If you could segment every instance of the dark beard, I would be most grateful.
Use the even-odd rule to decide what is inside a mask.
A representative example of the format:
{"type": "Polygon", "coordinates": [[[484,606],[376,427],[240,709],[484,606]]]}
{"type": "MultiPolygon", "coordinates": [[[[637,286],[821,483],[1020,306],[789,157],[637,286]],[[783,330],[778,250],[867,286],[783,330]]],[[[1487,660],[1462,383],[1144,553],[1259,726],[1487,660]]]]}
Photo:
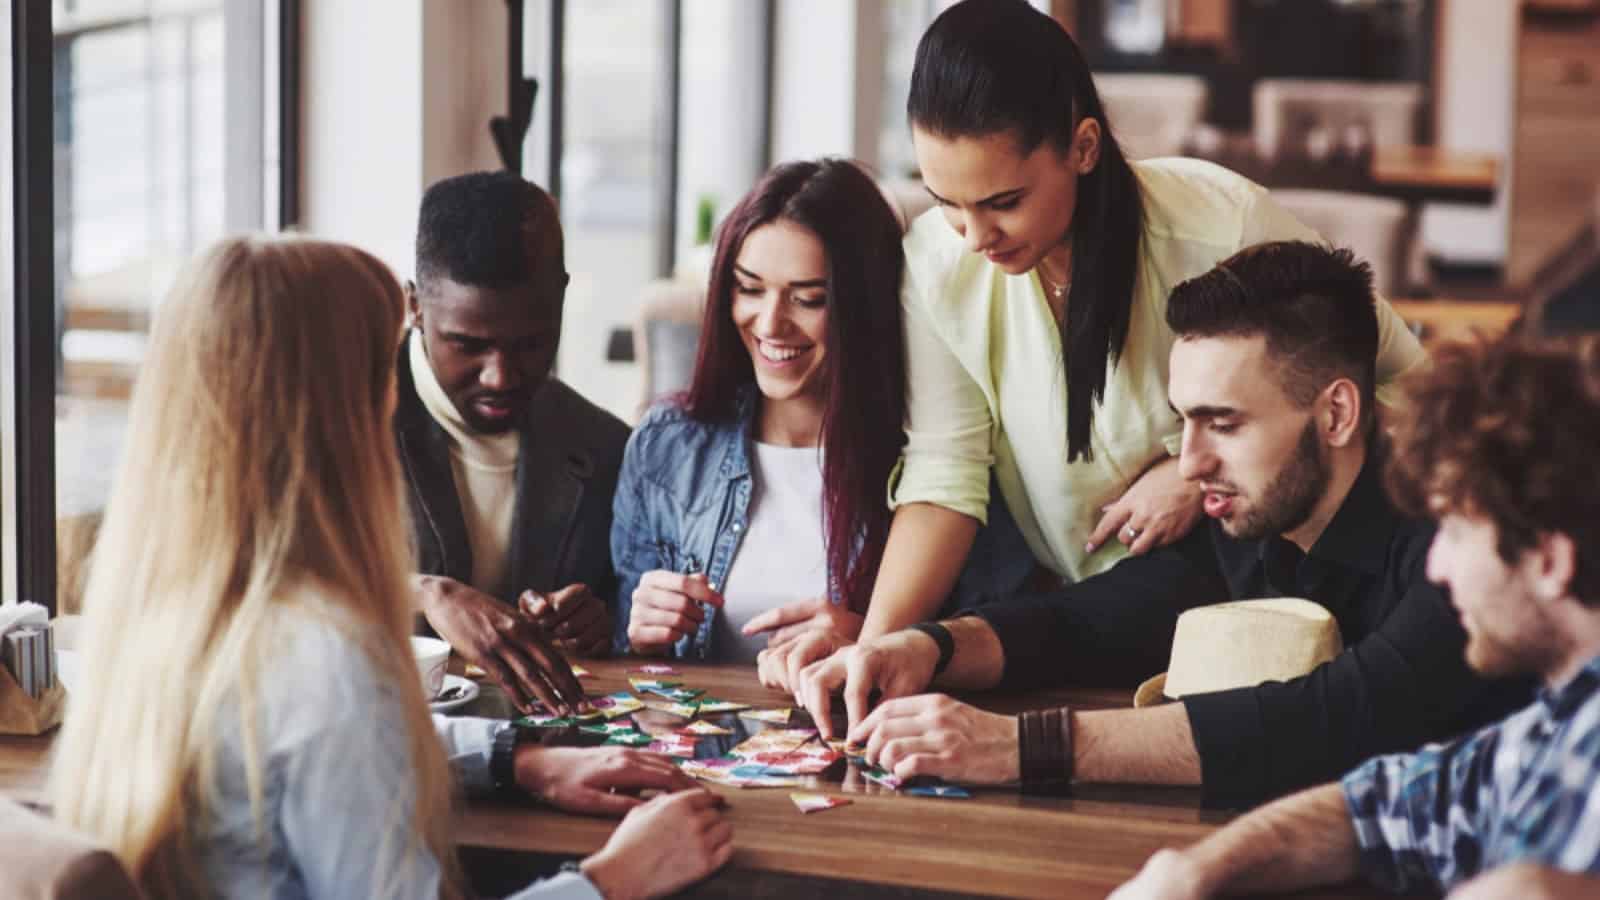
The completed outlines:
{"type": "Polygon", "coordinates": [[[1305,524],[1325,492],[1331,478],[1317,433],[1315,420],[1307,422],[1298,442],[1294,456],[1282,467],[1263,492],[1261,498],[1229,533],[1238,540],[1258,540],[1287,533],[1305,524]]]}

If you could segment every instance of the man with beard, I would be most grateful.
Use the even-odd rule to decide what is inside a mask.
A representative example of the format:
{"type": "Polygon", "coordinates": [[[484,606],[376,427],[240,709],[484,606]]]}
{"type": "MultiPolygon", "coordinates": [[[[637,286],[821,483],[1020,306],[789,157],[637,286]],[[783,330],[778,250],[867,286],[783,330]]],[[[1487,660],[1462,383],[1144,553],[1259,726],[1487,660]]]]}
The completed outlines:
{"type": "Polygon", "coordinates": [[[1187,849],[1160,851],[1111,900],[1194,900],[1220,894],[1282,892],[1364,876],[1381,887],[1409,894],[1450,892],[1450,899],[1600,897],[1600,806],[1594,799],[1600,760],[1600,483],[1594,476],[1595,423],[1600,420],[1600,339],[1540,343],[1517,337],[1438,348],[1431,369],[1409,385],[1414,414],[1398,425],[1388,481],[1402,507],[1441,522],[1428,558],[1428,577],[1449,588],[1467,634],[1466,664],[1483,674],[1532,673],[1542,682],[1538,700],[1510,717],[1457,740],[1368,760],[1336,782],[1308,789],[1254,811],[1187,849]]]}
{"type": "Polygon", "coordinates": [[[1169,399],[1183,421],[1180,472],[1203,489],[1209,523],[1178,543],[1047,595],[1013,598],[946,622],[920,625],[858,645],[803,670],[799,700],[829,733],[830,692],[843,687],[851,741],[866,745],[866,758],[903,778],[931,774],[963,782],[1052,786],[1076,781],[1202,784],[1207,805],[1239,807],[1328,779],[1377,753],[1408,748],[1490,721],[1531,696],[1526,683],[1485,681],[1462,662],[1464,634],[1444,592],[1425,578],[1431,523],[1403,516],[1388,503],[1381,484],[1382,448],[1375,436],[1374,364],[1378,334],[1369,267],[1346,251],[1282,241],[1247,249],[1173,291],[1166,318],[1176,338],[1170,357],[1169,399]],[[1331,612],[1349,649],[1300,678],[1183,697],[1178,704],[1123,710],[1044,709],[1017,717],[987,713],[943,695],[906,696],[928,688],[1017,690],[1062,685],[1127,686],[1164,669],[1180,612],[1221,601],[1285,596],[1309,599],[1331,612]],[[871,692],[888,699],[868,714],[871,692]]]}
{"type": "Polygon", "coordinates": [[[483,172],[446,179],[428,188],[421,205],[416,244],[416,284],[407,287],[411,330],[400,352],[395,432],[406,475],[419,557],[421,606],[428,621],[465,659],[486,669],[520,709],[554,694],[574,702],[570,672],[546,640],[578,654],[603,654],[609,647],[612,617],[603,599],[615,593],[609,547],[612,501],[628,428],[550,375],[558,349],[567,280],[561,227],[550,195],[511,172],[483,172]]]}

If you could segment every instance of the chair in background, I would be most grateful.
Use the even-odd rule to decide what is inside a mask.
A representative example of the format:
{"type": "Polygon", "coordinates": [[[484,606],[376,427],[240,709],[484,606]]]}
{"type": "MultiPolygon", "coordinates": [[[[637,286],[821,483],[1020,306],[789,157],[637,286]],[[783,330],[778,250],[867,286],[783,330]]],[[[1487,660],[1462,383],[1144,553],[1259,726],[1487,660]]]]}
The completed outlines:
{"type": "MultiPolygon", "coordinates": [[[[1374,148],[1415,144],[1416,122],[1423,95],[1419,84],[1401,83],[1261,79],[1253,91],[1253,136],[1257,151],[1266,157],[1296,156],[1316,158],[1336,155],[1368,157],[1374,148]]],[[[1427,278],[1416,239],[1417,211],[1398,199],[1331,191],[1283,190],[1272,194],[1287,210],[1337,245],[1349,247],[1373,265],[1377,289],[1390,297],[1427,278]]]]}
{"type": "Polygon", "coordinates": [[[1205,115],[1209,97],[1207,84],[1202,77],[1188,75],[1132,73],[1100,73],[1093,77],[1117,141],[1127,156],[1140,159],[1180,155],[1188,137],[1205,115]]]}
{"type": "MultiPolygon", "coordinates": [[[[709,248],[704,248],[680,265],[673,278],[654,281],[647,286],[633,326],[634,355],[640,368],[642,388],[636,419],[660,396],[688,388],[697,354],[710,265],[709,248]]],[[[878,184],[904,231],[914,219],[932,206],[932,199],[919,181],[908,179],[882,179],[878,184]]]]}

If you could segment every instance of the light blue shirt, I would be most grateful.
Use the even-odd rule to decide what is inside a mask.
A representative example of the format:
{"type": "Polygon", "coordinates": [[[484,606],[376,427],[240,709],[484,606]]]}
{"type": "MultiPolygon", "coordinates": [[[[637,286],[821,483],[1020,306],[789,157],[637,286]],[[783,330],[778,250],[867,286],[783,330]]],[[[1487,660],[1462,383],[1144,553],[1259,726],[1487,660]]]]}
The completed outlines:
{"type": "MultiPolygon", "coordinates": [[[[279,650],[265,661],[255,729],[263,778],[260,818],[254,814],[246,786],[242,730],[231,726],[219,738],[214,805],[204,812],[202,832],[196,835],[204,870],[218,897],[281,900],[324,898],[439,898],[441,870],[437,857],[412,837],[414,766],[407,747],[404,717],[398,694],[379,679],[364,653],[335,625],[298,612],[284,614],[278,624],[279,650]]],[[[469,796],[490,790],[489,759],[495,735],[510,724],[499,720],[432,717],[458,782],[469,796]]],[[[546,900],[597,900],[601,895],[582,874],[566,873],[525,888],[513,897],[546,900]]]]}

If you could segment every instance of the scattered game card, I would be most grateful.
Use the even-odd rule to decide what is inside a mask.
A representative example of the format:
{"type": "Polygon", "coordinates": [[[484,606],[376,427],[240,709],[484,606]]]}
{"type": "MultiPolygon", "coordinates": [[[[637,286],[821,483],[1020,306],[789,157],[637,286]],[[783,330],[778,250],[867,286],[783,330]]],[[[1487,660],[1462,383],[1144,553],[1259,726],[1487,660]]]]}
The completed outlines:
{"type": "Polygon", "coordinates": [[[581,666],[576,664],[571,664],[570,669],[575,677],[580,678],[592,677],[592,673],[588,670],[581,666]]]}
{"type": "Polygon", "coordinates": [[[591,703],[597,711],[607,719],[612,719],[629,714],[643,708],[644,704],[630,693],[624,691],[611,694],[604,697],[593,699],[591,703]]]}
{"type": "Polygon", "coordinates": [[[929,797],[966,799],[971,797],[970,792],[963,788],[951,785],[925,785],[906,788],[906,794],[929,797]]]}
{"type": "Polygon", "coordinates": [[[637,731],[626,731],[609,734],[605,742],[606,744],[633,747],[647,747],[656,740],[650,735],[637,731]]]}
{"type": "Polygon", "coordinates": [[[700,711],[696,705],[656,700],[646,700],[642,702],[643,708],[666,713],[684,718],[694,718],[700,711]]]}
{"type": "Polygon", "coordinates": [[[727,783],[742,789],[749,788],[775,788],[798,787],[805,786],[805,778],[777,775],[763,775],[749,778],[740,778],[731,780],[727,783]]]}
{"type": "Polygon", "coordinates": [[[900,790],[903,782],[899,777],[879,767],[873,766],[863,770],[863,775],[869,780],[895,791],[900,790]]]}
{"type": "Polygon", "coordinates": [[[706,697],[696,703],[700,713],[704,714],[723,713],[749,709],[751,705],[706,697]]]}
{"type": "Polygon", "coordinates": [[[676,703],[692,703],[703,694],[703,690],[678,687],[652,687],[642,689],[647,692],[676,703]]]}
{"type": "Polygon", "coordinates": [[[710,722],[701,720],[692,722],[679,730],[680,734],[703,735],[732,735],[733,731],[710,722]]]}
{"type": "Polygon", "coordinates": [[[635,724],[631,719],[623,718],[622,719],[580,726],[580,731],[591,733],[608,735],[625,732],[638,731],[635,724]]]}
{"type": "Polygon", "coordinates": [[[791,794],[791,798],[799,810],[805,814],[813,813],[851,804],[851,800],[846,798],[812,793],[803,793],[797,792],[791,794]]]}
{"type": "Polygon", "coordinates": [[[679,674],[676,669],[669,665],[659,664],[649,664],[629,669],[628,672],[636,672],[654,676],[665,675],[674,675],[679,674]]]}
{"type": "Polygon", "coordinates": [[[748,759],[769,756],[777,758],[785,757],[816,737],[816,731],[809,729],[769,729],[756,734],[733,748],[729,754],[748,759]]]}
{"type": "Polygon", "coordinates": [[[696,743],[692,740],[686,740],[678,736],[670,736],[654,740],[645,747],[646,751],[687,759],[692,759],[696,751],[696,743]]]}
{"type": "Polygon", "coordinates": [[[681,770],[692,777],[724,784],[731,782],[731,770],[744,764],[744,760],[729,757],[706,759],[683,759],[678,763],[681,770]]]}
{"type": "Polygon", "coordinates": [[[781,709],[750,710],[739,713],[739,717],[759,721],[776,724],[787,724],[793,711],[790,707],[781,709]]]}
{"type": "Polygon", "coordinates": [[[653,677],[642,678],[638,677],[629,677],[629,683],[634,690],[644,692],[651,692],[657,689],[669,689],[682,687],[680,682],[659,680],[653,677]]]}

